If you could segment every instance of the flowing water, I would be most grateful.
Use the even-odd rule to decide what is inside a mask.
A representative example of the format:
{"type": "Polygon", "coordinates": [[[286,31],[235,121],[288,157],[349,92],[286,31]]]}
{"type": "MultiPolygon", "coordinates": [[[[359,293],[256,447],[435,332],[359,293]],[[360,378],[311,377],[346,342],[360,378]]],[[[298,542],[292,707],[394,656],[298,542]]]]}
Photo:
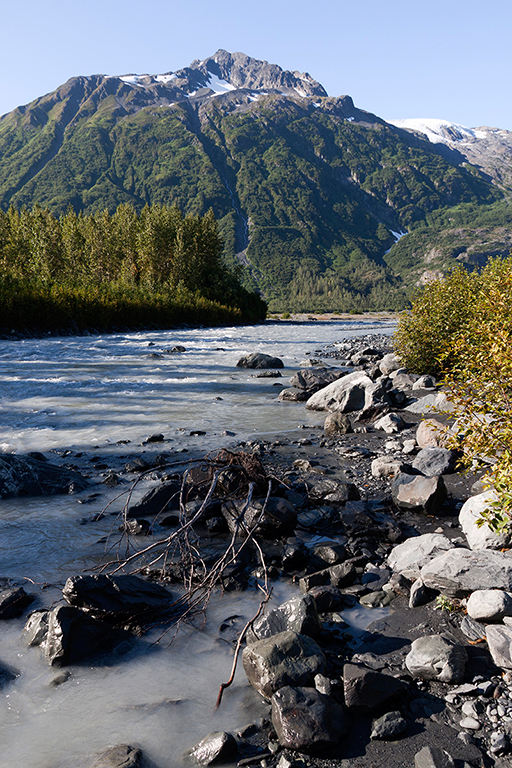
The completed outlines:
{"type": "MultiPolygon", "coordinates": [[[[319,425],[324,415],[306,411],[302,404],[278,402],[276,379],[254,378],[254,371],[236,368],[236,361],[244,354],[259,351],[278,356],[285,362],[284,383],[300,366],[300,361],[317,349],[346,337],[394,331],[392,323],[319,321],[299,323],[269,323],[257,326],[8,341],[0,341],[0,451],[10,452],[44,451],[48,457],[65,450],[120,454],[120,440],[124,451],[141,451],[140,442],[157,431],[166,438],[160,449],[171,452],[187,448],[207,450],[241,440],[256,439],[295,429],[299,424],[319,425]],[[171,354],[167,351],[180,344],[187,352],[171,354]],[[189,436],[194,429],[207,433],[200,436],[189,436]]],[[[0,622],[0,663],[11,668],[18,677],[0,695],[0,768],[79,768],[91,765],[93,754],[117,743],[138,743],[157,768],[180,766],[182,752],[211,730],[234,730],[258,716],[258,698],[248,689],[243,671],[238,673],[217,714],[212,711],[220,683],[230,676],[232,648],[217,638],[217,626],[232,613],[251,618],[260,598],[250,591],[244,595],[217,597],[209,612],[206,625],[182,627],[173,642],[154,645],[158,633],[136,641],[123,656],[111,657],[99,666],[72,666],[69,680],[56,688],[49,685],[56,672],[45,664],[37,648],[27,648],[21,634],[25,619],[0,622]]],[[[13,579],[38,596],[36,605],[51,605],[67,577],[92,567],[102,558],[112,525],[108,517],[93,525],[78,525],[79,517],[100,511],[116,490],[107,491],[83,508],[76,503],[84,499],[65,496],[0,501],[0,575],[13,579]]],[[[277,584],[274,599],[279,602],[290,594],[286,584],[277,584]]]]}

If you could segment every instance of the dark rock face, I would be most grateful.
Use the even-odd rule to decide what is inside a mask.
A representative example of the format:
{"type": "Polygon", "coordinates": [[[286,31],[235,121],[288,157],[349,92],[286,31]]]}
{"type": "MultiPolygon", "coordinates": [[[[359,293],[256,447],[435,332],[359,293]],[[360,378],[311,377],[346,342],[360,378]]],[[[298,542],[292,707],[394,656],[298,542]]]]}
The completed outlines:
{"type": "MultiPolygon", "coordinates": [[[[79,609],[65,606],[61,606],[48,612],[47,632],[42,642],[38,643],[34,640],[31,644],[40,644],[44,651],[45,657],[50,665],[58,667],[78,662],[101,651],[110,650],[123,636],[104,622],[96,620],[79,609]]],[[[43,635],[44,624],[41,624],[38,639],[43,635]]]]}
{"type": "Polygon", "coordinates": [[[345,664],[343,671],[343,679],[345,695],[345,702],[348,707],[360,708],[370,710],[377,708],[382,704],[393,699],[407,690],[407,686],[404,682],[389,675],[371,670],[360,665],[352,664],[345,664]]]}
{"type": "Polygon", "coordinates": [[[330,697],[318,692],[315,688],[285,686],[278,690],[272,697],[272,721],[280,743],[284,747],[300,751],[315,752],[338,743],[348,727],[343,708],[330,697]]]}
{"type": "Polygon", "coordinates": [[[171,509],[179,509],[179,496],[181,489],[180,483],[170,481],[152,489],[144,495],[138,503],[131,506],[128,511],[128,517],[133,518],[141,517],[145,515],[152,515],[162,513],[171,509]]]}
{"type": "Polygon", "coordinates": [[[33,496],[65,494],[85,490],[88,484],[85,478],[77,472],[50,464],[32,457],[9,454],[0,454],[0,498],[8,498],[22,496],[33,496]]]}
{"type": "Polygon", "coordinates": [[[428,447],[422,449],[415,458],[412,464],[413,467],[427,477],[432,477],[454,472],[457,459],[457,455],[455,451],[440,447],[428,447]]]}
{"type": "Polygon", "coordinates": [[[281,359],[262,353],[253,353],[239,359],[236,366],[251,369],[272,369],[283,368],[284,364],[281,359]]]}
{"type": "Polygon", "coordinates": [[[9,619],[18,617],[22,615],[26,607],[32,603],[35,598],[31,595],[27,594],[23,588],[20,587],[3,590],[0,594],[0,620],[5,619],[9,619]]]}
{"type": "Polygon", "coordinates": [[[299,370],[290,380],[292,387],[307,391],[311,395],[344,375],[346,372],[339,369],[317,367],[315,368],[308,368],[299,370]]]}
{"type": "MultiPolygon", "coordinates": [[[[265,538],[273,538],[292,531],[297,521],[297,514],[294,506],[284,498],[278,497],[270,497],[263,512],[263,502],[256,500],[246,509],[243,518],[243,523],[249,531],[256,525],[257,532],[265,538]]],[[[245,501],[229,501],[222,505],[222,513],[231,532],[235,533],[239,524],[239,517],[245,505],[245,501]]],[[[242,530],[238,529],[241,535],[242,530]]]]}
{"type": "Polygon", "coordinates": [[[317,637],[320,633],[321,627],[314,599],[308,593],[292,598],[264,615],[254,622],[252,631],[255,639],[259,640],[289,630],[312,637],[317,637]]]}
{"type": "Polygon", "coordinates": [[[63,594],[67,602],[74,607],[78,607],[107,620],[116,622],[135,618],[139,620],[148,620],[157,613],[169,607],[173,599],[171,593],[164,587],[158,584],[146,581],[140,577],[129,574],[124,574],[119,576],[100,575],[71,577],[67,580],[63,590],[63,594]]]}

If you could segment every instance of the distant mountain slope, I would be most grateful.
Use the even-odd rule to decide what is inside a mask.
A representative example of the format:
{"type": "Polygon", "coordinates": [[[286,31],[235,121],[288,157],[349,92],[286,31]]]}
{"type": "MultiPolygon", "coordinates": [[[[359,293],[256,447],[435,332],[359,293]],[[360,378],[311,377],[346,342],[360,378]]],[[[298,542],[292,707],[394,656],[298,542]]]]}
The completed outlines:
{"type": "Polygon", "coordinates": [[[0,118],[0,207],[41,204],[61,213],[70,205],[87,213],[127,202],[140,209],[147,203],[177,203],[185,213],[203,214],[212,206],[226,242],[226,259],[244,267],[247,285],[257,285],[271,301],[271,308],[320,309],[378,308],[398,306],[415,283],[454,264],[464,250],[452,249],[459,235],[439,238],[438,233],[472,226],[482,215],[489,231],[484,242],[490,253],[503,245],[502,233],[493,240],[492,232],[511,223],[504,182],[468,160],[458,145],[433,143],[421,133],[386,123],[380,117],[356,108],[350,96],[330,97],[310,75],[284,71],[278,66],[221,50],[203,61],[194,61],[188,68],[159,75],[94,76],[73,78],[55,91],[0,118]],[[444,241],[432,258],[429,237],[444,241]]]}

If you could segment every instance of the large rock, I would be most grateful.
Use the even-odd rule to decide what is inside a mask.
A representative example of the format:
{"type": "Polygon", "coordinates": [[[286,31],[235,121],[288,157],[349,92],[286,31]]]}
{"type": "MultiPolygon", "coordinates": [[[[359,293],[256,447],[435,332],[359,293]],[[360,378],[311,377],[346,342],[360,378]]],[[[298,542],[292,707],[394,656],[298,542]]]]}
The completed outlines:
{"type": "Polygon", "coordinates": [[[436,557],[444,552],[454,548],[454,545],[445,535],[432,533],[422,535],[408,539],[402,543],[395,546],[388,557],[388,563],[394,572],[401,574],[411,580],[419,579],[421,568],[436,557]]]}
{"type": "Polygon", "coordinates": [[[26,593],[22,587],[4,589],[0,593],[0,620],[15,618],[21,616],[25,610],[27,606],[33,602],[34,596],[26,593]]]}
{"type": "Polygon", "coordinates": [[[498,497],[495,492],[490,489],[484,492],[469,498],[462,507],[459,514],[459,523],[468,542],[469,546],[472,550],[490,549],[499,550],[510,546],[512,537],[510,533],[497,533],[492,530],[487,523],[480,524],[479,521],[482,517],[482,513],[489,509],[490,504],[496,503],[498,497]]]}
{"type": "Polygon", "coordinates": [[[474,620],[484,622],[501,622],[505,616],[512,616],[512,594],[501,590],[493,589],[487,590],[477,590],[470,595],[466,606],[468,615],[474,620]]]}
{"type": "Polygon", "coordinates": [[[270,497],[265,507],[263,501],[255,500],[245,511],[243,515],[243,521],[239,519],[246,504],[245,500],[235,501],[228,501],[222,505],[222,512],[231,533],[238,533],[244,536],[244,528],[239,525],[242,521],[245,527],[245,531],[255,528],[256,532],[266,538],[274,538],[293,531],[297,521],[297,513],[294,505],[285,498],[277,497],[270,497]]]}
{"type": "Polygon", "coordinates": [[[30,456],[7,454],[0,454],[0,498],[65,494],[85,490],[88,485],[87,480],[78,472],[57,466],[30,456]]]}
{"type": "Polygon", "coordinates": [[[379,456],[372,461],[371,466],[371,472],[372,476],[377,478],[396,477],[402,470],[402,462],[396,458],[391,456],[379,456]]]}
{"type": "Polygon", "coordinates": [[[456,452],[442,447],[429,447],[421,449],[415,458],[412,465],[414,469],[420,472],[427,477],[432,477],[455,472],[457,457],[456,452]]]}
{"type": "Polygon", "coordinates": [[[410,651],[405,660],[406,667],[414,677],[426,680],[436,680],[446,683],[461,683],[464,677],[465,667],[468,657],[464,646],[458,644],[450,638],[440,635],[432,635],[419,638],[413,641],[410,651]]]}
{"type": "Polygon", "coordinates": [[[505,591],[512,591],[512,557],[504,553],[490,550],[473,551],[460,548],[455,548],[436,557],[420,569],[420,575],[425,585],[430,588],[435,589],[450,597],[459,598],[466,597],[473,592],[480,589],[501,589],[505,591]]]}
{"type": "Polygon", "coordinates": [[[299,634],[316,637],[320,634],[321,626],[316,607],[315,600],[308,594],[303,594],[290,599],[256,620],[252,626],[252,634],[248,635],[247,642],[260,640],[287,631],[293,631],[299,634]]]}
{"type": "Polygon", "coordinates": [[[140,516],[157,514],[165,512],[171,509],[179,509],[180,501],[181,484],[177,482],[171,481],[162,484],[152,489],[145,494],[139,502],[131,506],[128,511],[128,517],[132,518],[136,518],[140,516]]]}
{"type": "Polygon", "coordinates": [[[405,424],[401,416],[395,413],[391,413],[383,416],[375,421],[373,425],[374,428],[383,431],[387,434],[394,434],[405,428],[405,424]]]}
{"type": "Polygon", "coordinates": [[[383,375],[388,375],[393,372],[399,370],[402,366],[402,364],[398,357],[393,353],[388,353],[383,357],[379,363],[379,369],[383,375]]]}
{"type": "Polygon", "coordinates": [[[315,752],[337,744],[347,729],[346,719],[342,707],[331,698],[310,687],[297,687],[283,686],[272,696],[272,721],[281,746],[289,749],[308,752],[315,752]]]}
{"type": "Polygon", "coordinates": [[[325,671],[325,657],[316,642],[308,637],[291,631],[287,631],[256,642],[245,647],[242,656],[243,666],[249,681],[264,697],[270,698],[274,692],[286,685],[297,686],[313,686],[315,675],[325,671]]]}
{"type": "Polygon", "coordinates": [[[252,353],[239,359],[236,365],[237,367],[241,367],[249,369],[262,369],[283,368],[284,364],[281,359],[262,353],[252,353]]]}
{"type": "Polygon", "coordinates": [[[445,447],[447,440],[446,430],[443,424],[434,418],[421,421],[416,431],[416,442],[421,449],[435,447],[445,447]]]}
{"type": "Polygon", "coordinates": [[[438,513],[446,497],[446,488],[442,477],[429,477],[400,473],[394,480],[391,486],[391,492],[394,504],[400,509],[420,511],[429,514],[433,514],[438,513]]]}
{"type": "Polygon", "coordinates": [[[329,435],[346,434],[352,432],[352,427],[349,419],[345,414],[338,412],[333,413],[328,413],[324,422],[324,430],[325,434],[329,435]]]}
{"type": "Polygon", "coordinates": [[[364,372],[355,371],[328,385],[310,397],[306,403],[306,408],[312,410],[324,410],[334,412],[339,411],[345,413],[370,408],[385,397],[385,391],[382,384],[374,383],[364,372]]]}
{"type": "Polygon", "coordinates": [[[108,748],[106,751],[99,755],[93,765],[93,768],[140,768],[142,756],[142,752],[139,748],[124,744],[108,748]]]}
{"type": "Polygon", "coordinates": [[[486,629],[486,636],[488,647],[494,662],[499,667],[505,669],[512,669],[512,627],[488,625],[486,629]]]}
{"type": "Polygon", "coordinates": [[[230,734],[226,732],[212,732],[205,737],[184,754],[185,763],[195,763],[203,766],[207,766],[216,763],[226,763],[231,762],[238,750],[235,738],[230,734]]]}
{"type": "Polygon", "coordinates": [[[299,370],[290,380],[292,387],[307,391],[311,395],[345,375],[345,371],[335,368],[317,367],[299,370]]]}
{"type": "Polygon", "coordinates": [[[39,644],[44,652],[45,657],[50,665],[59,667],[64,665],[76,663],[101,651],[110,649],[127,635],[111,628],[109,624],[95,619],[77,608],[65,606],[60,606],[47,613],[47,632],[44,632],[45,622],[40,614],[39,619],[37,641],[33,620],[28,622],[26,628],[30,645],[39,644]]]}
{"type": "Polygon", "coordinates": [[[109,621],[117,622],[135,619],[139,622],[147,621],[169,608],[173,600],[171,593],[164,587],[154,582],[149,582],[138,576],[129,574],[114,576],[104,575],[95,575],[69,577],[63,589],[63,596],[70,605],[81,608],[88,612],[109,621]]]}
{"type": "Polygon", "coordinates": [[[343,681],[346,707],[372,710],[393,699],[404,694],[407,689],[406,683],[390,675],[369,669],[361,665],[349,663],[344,665],[343,672],[343,681]]]}

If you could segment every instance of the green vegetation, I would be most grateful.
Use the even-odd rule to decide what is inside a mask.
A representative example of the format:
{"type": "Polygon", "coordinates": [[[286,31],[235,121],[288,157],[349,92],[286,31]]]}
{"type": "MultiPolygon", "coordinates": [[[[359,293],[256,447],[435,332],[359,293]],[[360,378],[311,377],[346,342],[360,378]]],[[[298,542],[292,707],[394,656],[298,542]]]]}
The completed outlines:
{"type": "Polygon", "coordinates": [[[146,205],[178,206],[185,216],[204,216],[212,207],[224,245],[224,260],[232,268],[244,264],[238,276],[248,290],[262,290],[272,311],[341,311],[396,310],[404,307],[413,286],[462,262],[481,264],[489,254],[504,253],[512,247],[512,211],[502,192],[474,167],[454,165],[432,145],[369,116],[370,122],[347,121],[343,99],[308,100],[273,94],[251,101],[247,96],[209,101],[198,106],[183,97],[167,106],[151,91],[131,88],[118,79],[73,78],[60,89],[0,119],[0,208],[42,205],[60,217],[70,208],[86,216],[115,212],[119,205],[128,204],[140,215],[146,205]],[[397,243],[393,232],[410,232],[397,243]]]}
{"type": "Polygon", "coordinates": [[[133,327],[168,327],[184,323],[209,325],[260,321],[265,318],[266,306],[257,294],[250,293],[241,286],[237,276],[225,266],[222,257],[223,244],[212,211],[202,216],[183,216],[179,208],[161,205],[145,206],[139,216],[131,205],[123,204],[112,215],[106,210],[91,215],[75,214],[71,209],[57,219],[48,209],[36,206],[31,210],[10,208],[6,213],[0,212],[0,325],[6,329],[36,329],[54,330],[71,326],[80,329],[90,327],[107,329],[114,325],[133,327]]]}
{"type": "Polygon", "coordinates": [[[467,273],[461,268],[425,287],[416,297],[409,312],[401,316],[395,345],[406,365],[419,372],[436,371],[442,373],[447,394],[455,409],[452,415],[455,433],[450,445],[461,450],[466,466],[485,466],[488,485],[496,490],[497,500],[482,517],[496,530],[510,530],[512,521],[512,256],[504,259],[493,259],[479,272],[467,273]]]}

